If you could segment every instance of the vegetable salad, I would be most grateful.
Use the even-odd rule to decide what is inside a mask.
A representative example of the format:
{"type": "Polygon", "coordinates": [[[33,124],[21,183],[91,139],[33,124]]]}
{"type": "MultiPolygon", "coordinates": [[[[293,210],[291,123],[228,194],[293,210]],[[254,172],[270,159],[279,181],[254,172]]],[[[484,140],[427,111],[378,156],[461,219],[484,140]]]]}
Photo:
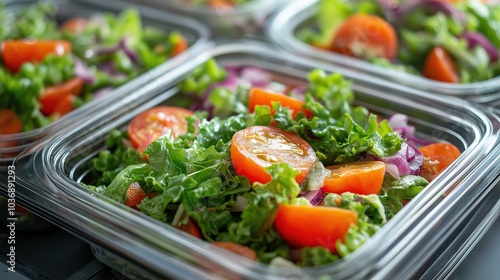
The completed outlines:
{"type": "Polygon", "coordinates": [[[272,74],[255,67],[221,67],[211,59],[191,73],[179,86],[182,92],[166,104],[150,109],[134,117],[125,130],[111,130],[104,150],[92,160],[91,177],[96,180],[85,182],[90,189],[194,236],[253,260],[269,264],[286,261],[298,266],[318,266],[336,261],[350,254],[365,242],[460,155],[460,151],[450,143],[433,143],[414,137],[414,127],[408,125],[406,116],[398,114],[383,121],[365,108],[353,105],[354,95],[349,82],[338,73],[328,74],[319,69],[309,73],[307,85],[287,85],[276,81],[272,74]]]}
{"type": "Polygon", "coordinates": [[[298,36],[305,42],[319,48],[369,61],[377,65],[419,75],[434,80],[451,83],[469,83],[487,80],[500,75],[499,59],[500,37],[500,5],[489,5],[479,0],[452,1],[448,0],[409,0],[405,1],[375,0],[320,0],[318,13],[315,19],[318,30],[306,29],[298,36]]]}
{"type": "Polygon", "coordinates": [[[56,19],[56,7],[47,3],[40,3],[26,8],[16,13],[7,10],[0,4],[0,22],[2,26],[0,33],[1,52],[0,71],[0,134],[10,134],[33,130],[46,125],[79,106],[106,93],[185,50],[188,45],[185,38],[177,32],[167,33],[151,27],[143,27],[138,11],[130,9],[123,11],[120,15],[104,14],[96,15],[89,18],[71,18],[59,25],[56,19]]]}

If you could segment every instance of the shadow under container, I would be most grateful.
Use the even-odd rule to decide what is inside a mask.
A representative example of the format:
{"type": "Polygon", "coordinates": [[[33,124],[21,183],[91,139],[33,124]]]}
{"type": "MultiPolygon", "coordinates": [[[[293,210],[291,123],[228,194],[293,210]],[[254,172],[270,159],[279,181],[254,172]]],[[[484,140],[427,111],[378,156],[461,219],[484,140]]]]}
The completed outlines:
{"type": "MultiPolygon", "coordinates": [[[[144,87],[117,101],[105,111],[97,113],[77,127],[66,129],[61,137],[50,141],[32,156],[20,157],[15,163],[23,175],[18,178],[19,190],[34,206],[39,208],[47,218],[90,243],[96,256],[105,263],[133,278],[222,279],[280,279],[293,277],[299,279],[398,279],[422,276],[439,256],[450,240],[463,236],[461,229],[491,190],[500,168],[498,138],[489,115],[461,100],[455,100],[394,84],[366,75],[335,67],[330,64],[293,56],[270,45],[251,41],[244,41],[208,47],[186,63],[156,79],[144,87]],[[305,83],[307,75],[311,70],[318,68],[331,72],[339,72],[352,81],[356,99],[355,104],[365,106],[371,111],[384,117],[400,112],[409,116],[410,124],[415,126],[419,137],[447,141],[457,146],[462,152],[461,156],[411,201],[376,234],[355,252],[338,262],[314,268],[273,267],[251,261],[218,248],[85,188],[78,182],[90,180],[90,160],[101,151],[111,129],[125,129],[132,118],[145,110],[168,102],[179,91],[176,85],[187,77],[190,72],[210,58],[215,58],[221,65],[258,66],[273,74],[276,79],[305,83]]],[[[455,251],[447,251],[451,255],[455,256],[455,251]]],[[[438,265],[434,269],[444,268],[438,265]]]]}
{"type": "MultiPolygon", "coordinates": [[[[126,8],[135,8],[140,12],[143,25],[157,28],[167,33],[178,31],[186,38],[190,46],[185,53],[169,59],[164,63],[117,88],[96,100],[91,101],[76,109],[59,119],[43,127],[28,131],[14,134],[0,135],[0,171],[5,169],[19,153],[45,137],[53,137],[65,127],[76,125],[79,121],[88,117],[94,111],[102,111],[115,100],[139,87],[172,68],[186,57],[186,53],[192,52],[207,42],[209,34],[208,30],[201,24],[196,21],[172,14],[160,12],[140,5],[131,5],[124,7],[121,1],[116,0],[96,1],[89,3],[81,1],[55,1],[48,1],[57,8],[56,20],[61,22],[74,17],[89,17],[93,15],[105,13],[117,14],[126,8]]],[[[37,1],[31,0],[8,1],[4,3],[4,9],[15,12],[30,5],[37,3],[37,1]]],[[[1,184],[7,180],[1,180],[1,184]]]]}
{"type": "Polygon", "coordinates": [[[485,81],[470,83],[465,83],[457,84],[442,82],[380,66],[361,59],[347,56],[318,48],[310,45],[300,40],[297,36],[301,31],[308,29],[316,30],[316,17],[319,11],[320,0],[305,0],[301,1],[295,1],[287,5],[275,13],[267,27],[267,34],[270,40],[287,50],[299,55],[313,58],[365,73],[385,79],[389,83],[397,83],[411,87],[422,89],[422,90],[469,100],[476,103],[498,108],[500,108],[500,76],[485,81]]]}

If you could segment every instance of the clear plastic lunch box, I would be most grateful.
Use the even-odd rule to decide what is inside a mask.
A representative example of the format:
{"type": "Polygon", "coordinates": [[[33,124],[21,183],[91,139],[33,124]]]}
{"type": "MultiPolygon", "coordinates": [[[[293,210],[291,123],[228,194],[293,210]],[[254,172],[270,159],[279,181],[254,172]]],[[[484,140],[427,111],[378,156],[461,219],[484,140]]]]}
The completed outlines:
{"type": "Polygon", "coordinates": [[[76,126],[69,127],[59,136],[32,148],[34,152],[27,151],[14,162],[17,172],[17,198],[32,210],[90,243],[97,258],[132,278],[221,279],[317,279],[405,279],[425,275],[429,267],[436,273],[454,268],[452,263],[447,266],[436,264],[441,254],[448,253],[448,259],[458,262],[464,251],[445,250],[456,240],[469,238],[477,226],[486,227],[479,219],[488,209],[481,208],[487,199],[498,199],[498,183],[500,171],[499,119],[494,113],[482,110],[463,100],[441,96],[395,84],[367,75],[335,67],[330,64],[293,56],[270,45],[253,41],[243,41],[209,46],[188,61],[113,103],[107,110],[96,113],[76,126]],[[305,82],[309,71],[318,68],[331,72],[339,72],[352,81],[357,103],[384,117],[400,111],[409,116],[410,124],[415,126],[419,137],[448,141],[456,145],[463,154],[421,193],[411,201],[375,235],[354,253],[336,263],[314,268],[278,267],[253,262],[211,245],[132,209],[97,194],[79,184],[81,180],[88,179],[89,160],[102,150],[109,131],[114,128],[125,129],[129,121],[142,111],[167,102],[178,92],[177,83],[195,68],[212,57],[223,65],[258,66],[272,73],[275,78],[282,81],[305,82]]]}
{"type": "MultiPolygon", "coordinates": [[[[178,31],[185,36],[191,46],[186,52],[151,70],[109,93],[98,100],[92,101],[74,110],[60,119],[46,126],[29,131],[15,134],[4,135],[0,135],[0,170],[5,169],[7,165],[11,163],[15,156],[25,149],[45,136],[49,136],[54,135],[65,127],[73,125],[81,119],[85,118],[91,114],[89,110],[102,110],[106,108],[108,103],[122,95],[132,91],[136,88],[147,82],[147,80],[155,77],[175,66],[176,61],[182,61],[187,55],[187,53],[194,51],[208,40],[209,32],[203,25],[193,20],[180,16],[158,11],[138,5],[130,5],[126,7],[133,7],[140,11],[144,26],[151,26],[159,28],[167,32],[178,31]]],[[[121,1],[115,0],[97,1],[90,3],[79,1],[57,1],[55,0],[51,2],[58,8],[57,19],[62,21],[74,17],[82,17],[89,16],[100,13],[118,13],[125,8],[121,1]]],[[[29,5],[38,2],[33,0],[8,1],[3,4],[5,9],[15,11],[29,5]]]]}
{"type": "MultiPolygon", "coordinates": [[[[182,15],[200,20],[209,26],[213,35],[219,37],[239,37],[250,34],[255,35],[261,33],[266,21],[267,17],[277,9],[282,4],[286,2],[285,0],[253,0],[246,3],[240,4],[232,8],[214,8],[208,7],[203,4],[188,3],[191,1],[179,0],[126,0],[150,6],[167,11],[178,13],[182,15]]],[[[192,1],[196,3],[201,1],[192,1]]]]}
{"type": "Polygon", "coordinates": [[[294,53],[330,62],[342,66],[380,77],[390,82],[396,82],[411,87],[415,87],[424,90],[471,100],[477,103],[483,104],[500,108],[500,77],[496,77],[492,79],[480,82],[459,84],[455,84],[436,81],[427,78],[382,67],[363,60],[346,56],[314,47],[299,40],[295,35],[302,30],[315,27],[314,21],[319,9],[319,0],[304,0],[302,1],[294,1],[276,12],[270,21],[267,31],[267,35],[273,42],[294,53]]]}

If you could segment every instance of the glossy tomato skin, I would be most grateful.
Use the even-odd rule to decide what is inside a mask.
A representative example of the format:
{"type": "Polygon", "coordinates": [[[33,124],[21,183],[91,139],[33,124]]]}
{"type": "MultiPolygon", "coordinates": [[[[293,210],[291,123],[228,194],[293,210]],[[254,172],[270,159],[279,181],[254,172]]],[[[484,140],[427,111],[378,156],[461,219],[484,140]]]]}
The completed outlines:
{"type": "Polygon", "coordinates": [[[378,161],[366,161],[362,162],[355,162],[335,165],[326,167],[331,173],[325,180],[323,188],[323,191],[330,193],[334,193],[341,194],[345,192],[348,192],[365,195],[374,194],[379,194],[383,183],[386,167],[385,163],[378,161]]]}
{"type": "Polygon", "coordinates": [[[21,132],[23,128],[23,125],[20,118],[19,117],[15,112],[9,109],[0,109],[0,135],[5,134],[12,134],[21,132]]]}
{"type": "Polygon", "coordinates": [[[16,73],[19,71],[22,65],[27,62],[41,62],[48,54],[63,55],[71,52],[71,46],[70,42],[62,40],[7,40],[2,43],[2,59],[3,63],[11,72],[16,73]]]}
{"type": "Polygon", "coordinates": [[[187,233],[188,233],[197,238],[202,238],[202,235],[200,230],[196,223],[190,218],[188,218],[187,222],[182,224],[178,226],[179,229],[187,233]]]}
{"type": "Polygon", "coordinates": [[[141,113],[130,122],[128,129],[129,138],[137,149],[142,152],[155,140],[161,136],[171,132],[174,138],[175,138],[186,133],[188,128],[186,118],[194,114],[192,111],[179,107],[159,106],[141,113]]]}
{"type": "Polygon", "coordinates": [[[299,184],[305,179],[316,160],[315,152],[307,142],[294,133],[284,131],[275,127],[259,126],[253,126],[237,132],[232,138],[231,151],[231,160],[236,173],[248,178],[251,184],[255,182],[266,183],[271,180],[271,176],[263,168],[279,163],[284,162],[288,164],[300,173],[296,176],[296,180],[299,184]]]}
{"type": "Polygon", "coordinates": [[[461,154],[460,150],[452,144],[448,143],[435,143],[424,146],[418,149],[422,152],[424,158],[423,169],[419,175],[423,177],[430,182],[430,181],[434,180],[437,176],[456,160],[461,154]]]}
{"type": "Polygon", "coordinates": [[[126,196],[125,205],[126,205],[135,209],[137,209],[137,205],[139,205],[143,199],[147,196],[145,192],[137,182],[133,182],[129,187],[126,192],[126,196]]]}
{"type": "MultiPolygon", "coordinates": [[[[279,102],[282,107],[287,108],[292,111],[292,117],[295,118],[298,113],[301,112],[305,114],[307,118],[312,117],[312,112],[308,110],[303,108],[304,102],[295,98],[280,93],[265,89],[257,88],[252,88],[250,92],[249,98],[249,102],[248,106],[250,112],[254,112],[255,106],[259,105],[263,105],[268,106],[272,109],[272,102],[279,102]]],[[[276,112],[272,112],[273,114],[276,112]]]]}
{"type": "Polygon", "coordinates": [[[333,207],[298,205],[290,205],[280,204],[274,223],[274,226],[278,232],[290,246],[295,248],[323,246],[333,252],[336,252],[336,242],[339,240],[343,241],[351,225],[357,223],[357,214],[355,211],[333,207]]]}
{"type": "Polygon", "coordinates": [[[458,83],[460,80],[456,65],[453,59],[446,50],[440,47],[434,47],[425,59],[424,66],[422,73],[424,77],[435,80],[444,82],[453,83],[458,83]]]}
{"type": "Polygon", "coordinates": [[[68,105],[68,99],[74,99],[74,96],[78,96],[81,92],[83,88],[83,82],[81,78],[75,77],[64,82],[64,83],[49,87],[46,88],[40,97],[40,110],[44,115],[49,116],[58,113],[62,115],[70,111],[75,108],[72,106],[62,106],[58,104],[65,100],[68,105]]]}
{"type": "Polygon", "coordinates": [[[383,19],[377,16],[364,14],[355,14],[346,19],[336,32],[332,41],[331,50],[335,52],[355,57],[369,59],[377,57],[383,57],[389,59],[394,59],[397,53],[398,41],[396,31],[390,24],[383,19]]]}

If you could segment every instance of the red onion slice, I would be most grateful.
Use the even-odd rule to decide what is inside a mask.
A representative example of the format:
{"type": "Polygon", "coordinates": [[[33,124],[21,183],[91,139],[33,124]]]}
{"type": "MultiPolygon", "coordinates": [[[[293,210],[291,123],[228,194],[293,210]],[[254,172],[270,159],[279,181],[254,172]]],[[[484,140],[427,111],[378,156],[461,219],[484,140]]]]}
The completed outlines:
{"type": "Polygon", "coordinates": [[[499,57],[499,52],[497,48],[493,45],[490,40],[480,33],[476,32],[465,32],[459,37],[463,38],[467,41],[468,45],[469,48],[473,48],[478,45],[484,48],[490,57],[490,62],[494,62],[498,61],[499,57]]]}
{"type": "Polygon", "coordinates": [[[300,197],[304,197],[310,201],[311,205],[315,206],[321,203],[322,202],[325,195],[325,192],[320,188],[321,189],[314,190],[310,190],[305,192],[298,196],[300,197]]]}

